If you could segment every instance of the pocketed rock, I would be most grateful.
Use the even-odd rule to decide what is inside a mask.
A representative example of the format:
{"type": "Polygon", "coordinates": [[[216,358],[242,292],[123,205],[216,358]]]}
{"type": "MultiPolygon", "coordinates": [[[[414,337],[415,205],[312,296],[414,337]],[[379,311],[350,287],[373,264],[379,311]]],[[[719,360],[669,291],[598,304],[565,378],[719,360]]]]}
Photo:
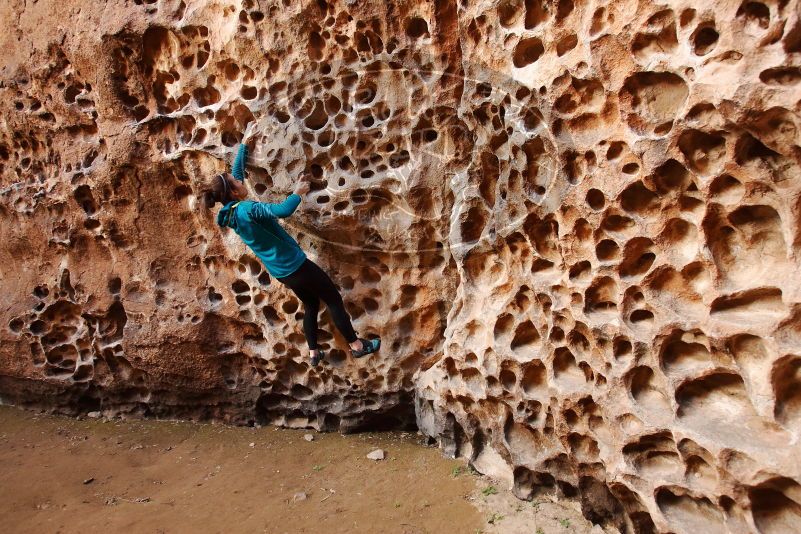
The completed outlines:
{"type": "Polygon", "coordinates": [[[414,425],[446,451],[507,483],[520,498],[536,499],[541,492],[577,496],[589,520],[637,532],[785,532],[801,530],[801,264],[801,117],[801,24],[798,0],[637,1],[533,0],[406,2],[126,1],[4,2],[0,17],[15,24],[0,35],[0,293],[0,402],[83,415],[165,417],[344,431],[414,425]],[[380,353],[355,361],[323,312],[319,336],[328,364],[310,368],[301,331],[302,304],[268,273],[230,230],[220,230],[195,199],[203,180],[227,168],[245,135],[255,139],[247,186],[259,201],[281,201],[304,169],[313,175],[312,192],[285,226],[339,285],[360,336],[383,338],[380,353]]]}

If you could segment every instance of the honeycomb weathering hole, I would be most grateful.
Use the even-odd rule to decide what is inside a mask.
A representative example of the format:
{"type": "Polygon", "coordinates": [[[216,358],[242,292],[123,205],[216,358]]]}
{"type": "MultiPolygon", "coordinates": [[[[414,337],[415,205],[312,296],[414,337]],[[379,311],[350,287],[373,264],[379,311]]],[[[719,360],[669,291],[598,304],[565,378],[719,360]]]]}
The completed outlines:
{"type": "Polygon", "coordinates": [[[660,488],[657,494],[656,499],[660,509],[666,516],[680,526],[685,532],[708,532],[712,534],[724,534],[726,530],[722,514],[708,498],[697,498],[684,493],[681,489],[660,488]]]}
{"type": "Polygon", "coordinates": [[[536,62],[544,52],[544,48],[541,39],[534,37],[521,40],[515,47],[513,55],[513,63],[516,68],[521,68],[536,62]]]}
{"type": "Polygon", "coordinates": [[[631,105],[632,114],[629,119],[629,124],[636,129],[643,127],[655,128],[667,122],[674,120],[688,98],[689,90],[686,82],[679,75],[669,72],[639,72],[627,78],[623,87],[623,99],[631,105]]]}
{"type": "Polygon", "coordinates": [[[754,521],[759,531],[768,534],[777,534],[796,530],[801,522],[801,504],[799,504],[797,495],[799,488],[799,484],[791,479],[779,478],[764,484],[760,487],[754,488],[750,491],[749,498],[754,511],[754,521]]]}

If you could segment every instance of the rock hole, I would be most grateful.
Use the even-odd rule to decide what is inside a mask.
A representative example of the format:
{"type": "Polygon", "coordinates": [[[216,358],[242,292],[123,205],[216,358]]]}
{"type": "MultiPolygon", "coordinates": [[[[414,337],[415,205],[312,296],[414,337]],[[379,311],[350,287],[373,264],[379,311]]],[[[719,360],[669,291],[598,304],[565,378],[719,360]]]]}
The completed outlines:
{"type": "Polygon", "coordinates": [[[799,484],[788,478],[780,477],[765,483],[749,491],[749,498],[755,524],[761,534],[782,534],[801,531],[801,505],[795,500],[791,499],[788,495],[799,495],[799,484]]]}
{"type": "Polygon", "coordinates": [[[605,205],[606,200],[603,192],[597,189],[593,188],[587,192],[586,197],[586,201],[589,206],[594,210],[598,211],[602,209],[605,205]]]}
{"type": "Polygon", "coordinates": [[[625,80],[621,94],[622,103],[632,111],[628,117],[628,123],[631,128],[641,133],[648,133],[653,132],[655,128],[674,120],[686,101],[690,91],[685,81],[679,76],[670,72],[653,72],[649,71],[636,73],[625,80]]]}
{"type": "Polygon", "coordinates": [[[726,148],[725,140],[721,135],[708,133],[697,130],[690,129],[684,131],[679,138],[678,143],[679,148],[684,155],[687,162],[691,169],[700,174],[707,174],[715,171],[725,154],[726,148]]]}
{"type": "Polygon", "coordinates": [[[657,207],[659,203],[657,195],[644,186],[641,181],[637,181],[629,186],[621,193],[620,197],[621,207],[626,211],[642,215],[652,214],[657,207]]]}
{"type": "Polygon", "coordinates": [[[544,47],[541,40],[536,37],[530,37],[521,40],[515,47],[512,58],[514,66],[518,68],[522,68],[537,61],[544,52],[544,47]]]}
{"type": "Polygon", "coordinates": [[[760,80],[767,85],[784,86],[796,85],[801,83],[801,67],[786,66],[788,67],[781,66],[783,67],[776,67],[763,70],[759,75],[760,80]]]}
{"type": "Polygon", "coordinates": [[[515,333],[510,345],[511,350],[516,351],[538,343],[540,339],[540,334],[534,325],[530,320],[526,320],[515,329],[515,333]]]}
{"type": "Polygon", "coordinates": [[[428,37],[429,35],[428,24],[426,20],[422,18],[418,17],[413,17],[407,22],[406,27],[406,35],[413,39],[418,39],[425,36],[428,37]]]}
{"type": "Polygon", "coordinates": [[[774,414],[777,420],[788,427],[801,422],[801,357],[790,355],[779,359],[774,363],[771,378],[775,400],[774,414]]]}
{"type": "Polygon", "coordinates": [[[632,312],[629,317],[629,321],[634,324],[643,323],[653,323],[654,315],[651,311],[643,309],[639,309],[632,312]]]}
{"type": "Polygon", "coordinates": [[[556,45],[557,56],[561,57],[566,54],[577,46],[578,42],[577,36],[574,32],[562,38],[556,45]]]}
{"type": "Polygon", "coordinates": [[[693,44],[693,50],[696,55],[702,56],[707,54],[712,51],[715,47],[719,38],[719,35],[714,26],[704,26],[696,29],[692,36],[690,38],[693,44]]]}
{"type": "Polygon", "coordinates": [[[620,249],[618,245],[614,240],[608,239],[604,239],[597,244],[596,249],[596,257],[602,261],[609,261],[617,258],[619,254],[620,249]]]}
{"type": "Polygon", "coordinates": [[[232,283],[232,290],[236,293],[245,293],[250,291],[250,286],[244,281],[238,279],[232,283]]]}
{"type": "Polygon", "coordinates": [[[744,20],[747,24],[756,26],[761,29],[768,29],[770,22],[770,10],[766,5],[760,2],[747,1],[742,3],[737,12],[736,16],[744,20]]]}

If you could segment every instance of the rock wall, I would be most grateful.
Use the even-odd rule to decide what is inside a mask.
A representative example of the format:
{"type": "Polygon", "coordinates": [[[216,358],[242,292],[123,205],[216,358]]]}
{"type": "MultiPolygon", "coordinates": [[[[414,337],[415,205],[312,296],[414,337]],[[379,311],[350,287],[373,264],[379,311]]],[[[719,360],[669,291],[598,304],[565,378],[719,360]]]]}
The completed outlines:
{"type": "Polygon", "coordinates": [[[0,289],[3,299],[0,339],[0,397],[5,402],[70,411],[259,422],[345,431],[415,421],[450,454],[465,457],[478,469],[506,479],[522,499],[548,492],[579,496],[588,518],[634,532],[791,532],[801,529],[801,285],[798,278],[801,237],[801,23],[798,0],[687,2],[540,0],[397,2],[116,1],[97,3],[10,0],[0,10],[15,26],[3,35],[0,86],[0,289]],[[314,174],[313,190],[287,227],[339,284],[360,334],[383,336],[380,355],[354,363],[324,313],[320,338],[332,349],[323,369],[310,369],[302,349],[299,301],[272,279],[230,231],[221,232],[194,199],[201,181],[225,168],[244,135],[257,139],[248,174],[253,195],[265,201],[281,199],[304,169],[314,174]]]}

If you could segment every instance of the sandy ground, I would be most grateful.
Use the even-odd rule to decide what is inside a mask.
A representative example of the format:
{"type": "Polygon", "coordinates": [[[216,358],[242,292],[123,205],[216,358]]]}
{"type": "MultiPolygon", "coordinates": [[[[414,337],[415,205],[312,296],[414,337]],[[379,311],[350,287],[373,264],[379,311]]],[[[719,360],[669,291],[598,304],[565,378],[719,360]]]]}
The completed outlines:
{"type": "Polygon", "coordinates": [[[445,459],[437,449],[423,446],[416,434],[396,432],[347,435],[313,433],[315,439],[308,443],[303,436],[309,432],[269,428],[246,428],[182,422],[77,420],[0,407],[0,514],[5,532],[231,533],[239,532],[282,533],[477,533],[538,534],[591,532],[591,525],[583,519],[575,504],[544,501],[533,503],[520,502],[494,481],[470,472],[461,461],[445,459]],[[365,455],[379,447],[388,453],[384,461],[368,460],[365,455]]]}

